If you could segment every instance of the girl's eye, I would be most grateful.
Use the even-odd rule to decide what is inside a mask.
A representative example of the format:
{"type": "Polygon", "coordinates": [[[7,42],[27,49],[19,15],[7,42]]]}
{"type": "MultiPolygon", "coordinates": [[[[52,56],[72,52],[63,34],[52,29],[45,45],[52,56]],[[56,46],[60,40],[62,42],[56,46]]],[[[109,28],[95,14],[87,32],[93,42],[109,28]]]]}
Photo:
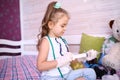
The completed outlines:
{"type": "Polygon", "coordinates": [[[64,28],[64,26],[60,26],[63,28],[64,28]]]}

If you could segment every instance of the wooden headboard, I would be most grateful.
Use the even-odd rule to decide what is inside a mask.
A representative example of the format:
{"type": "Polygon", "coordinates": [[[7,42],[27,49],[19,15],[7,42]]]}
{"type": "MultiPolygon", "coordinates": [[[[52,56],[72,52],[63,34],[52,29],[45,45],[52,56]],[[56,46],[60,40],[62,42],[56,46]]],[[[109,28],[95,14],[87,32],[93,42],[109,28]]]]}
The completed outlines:
{"type": "Polygon", "coordinates": [[[2,58],[6,56],[16,56],[21,55],[22,51],[21,48],[21,41],[15,41],[4,39],[0,39],[0,59],[2,56],[2,58]]]}
{"type": "MultiPolygon", "coordinates": [[[[37,49],[36,48],[37,40],[34,39],[30,40],[16,41],[7,40],[3,39],[0,39],[0,45],[4,45],[2,44],[7,45],[9,45],[15,47],[16,46],[20,46],[17,48],[4,47],[0,47],[0,56],[10,56],[25,55],[37,55],[38,53],[37,49]]],[[[62,36],[67,40],[67,42],[69,46],[70,52],[77,53],[79,52],[81,37],[81,35],[64,35],[66,36],[62,36]]],[[[94,36],[95,36],[99,37],[97,36],[102,37],[106,37],[106,38],[110,35],[106,35],[94,34],[88,34],[94,36]]]]}

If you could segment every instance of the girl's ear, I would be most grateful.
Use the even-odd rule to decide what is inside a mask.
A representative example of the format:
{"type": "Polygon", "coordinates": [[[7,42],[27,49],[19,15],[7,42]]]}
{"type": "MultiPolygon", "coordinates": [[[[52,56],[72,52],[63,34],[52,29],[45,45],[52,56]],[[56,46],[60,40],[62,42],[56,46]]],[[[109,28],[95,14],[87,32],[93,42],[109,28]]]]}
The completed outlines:
{"type": "Polygon", "coordinates": [[[49,29],[52,29],[54,25],[55,24],[51,21],[49,21],[48,24],[49,29]]]}

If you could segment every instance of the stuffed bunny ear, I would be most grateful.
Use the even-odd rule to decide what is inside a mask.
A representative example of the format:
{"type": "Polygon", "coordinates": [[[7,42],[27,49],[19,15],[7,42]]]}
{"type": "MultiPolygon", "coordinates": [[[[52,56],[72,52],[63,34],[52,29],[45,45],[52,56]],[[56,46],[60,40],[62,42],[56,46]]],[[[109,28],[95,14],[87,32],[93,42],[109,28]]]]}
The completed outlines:
{"type": "Polygon", "coordinates": [[[110,28],[112,29],[112,26],[114,22],[114,20],[111,20],[109,23],[110,28]]]}

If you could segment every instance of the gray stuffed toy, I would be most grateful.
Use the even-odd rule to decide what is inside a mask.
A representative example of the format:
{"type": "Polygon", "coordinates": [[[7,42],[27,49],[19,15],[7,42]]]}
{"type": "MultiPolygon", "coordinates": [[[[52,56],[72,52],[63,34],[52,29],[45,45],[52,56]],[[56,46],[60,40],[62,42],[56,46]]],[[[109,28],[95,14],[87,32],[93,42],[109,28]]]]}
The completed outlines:
{"type": "Polygon", "coordinates": [[[110,28],[112,29],[112,34],[110,38],[109,36],[108,40],[107,38],[104,45],[104,51],[105,55],[102,60],[102,64],[105,66],[111,67],[112,68],[116,70],[120,69],[120,19],[115,19],[117,20],[111,20],[109,23],[110,28]]]}

